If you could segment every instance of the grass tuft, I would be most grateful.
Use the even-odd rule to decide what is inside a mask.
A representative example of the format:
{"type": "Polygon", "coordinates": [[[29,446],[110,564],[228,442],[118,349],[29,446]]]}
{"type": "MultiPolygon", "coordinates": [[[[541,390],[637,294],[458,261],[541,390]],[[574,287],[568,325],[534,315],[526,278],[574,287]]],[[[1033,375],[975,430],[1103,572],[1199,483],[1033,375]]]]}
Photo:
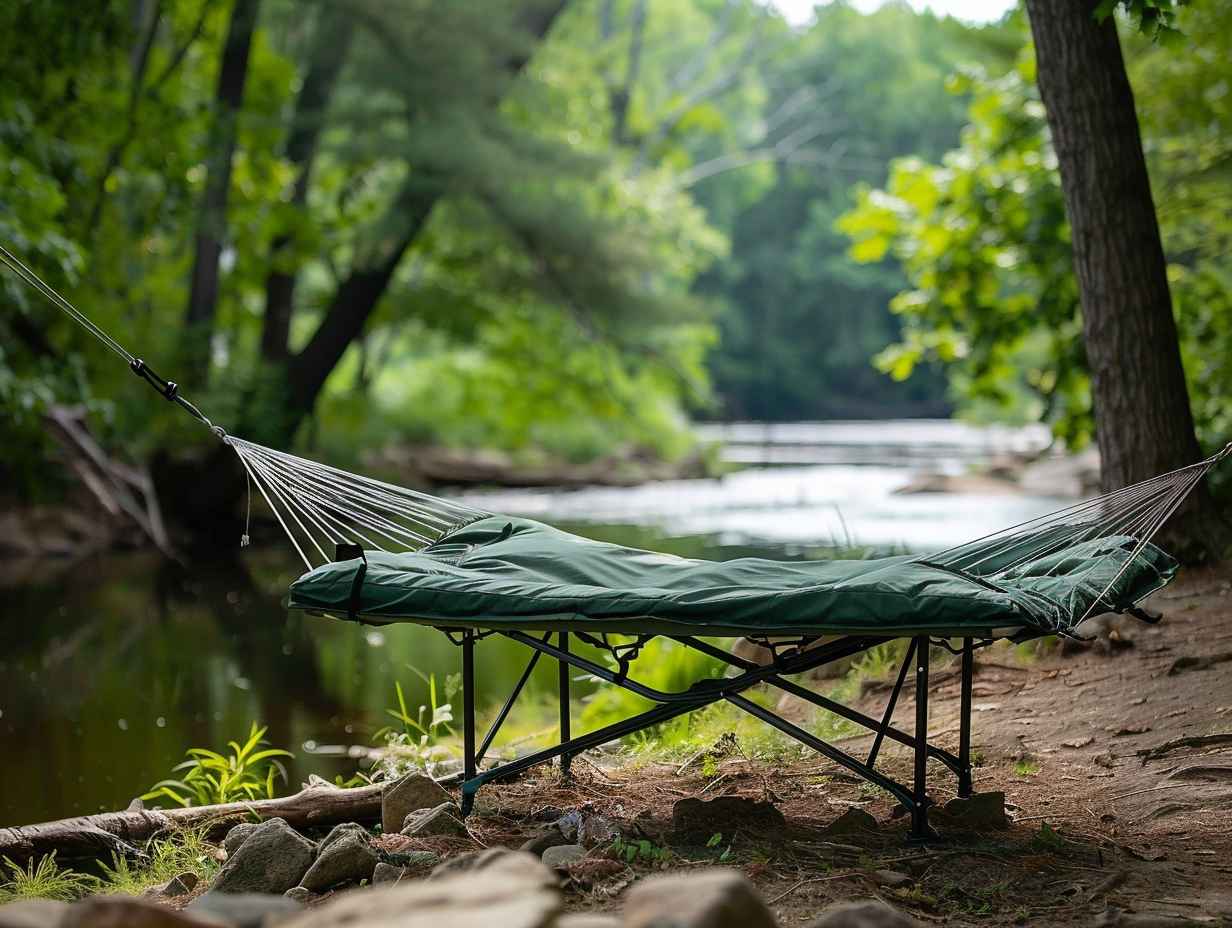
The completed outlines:
{"type": "Polygon", "coordinates": [[[38,898],[66,901],[72,901],[95,891],[100,884],[97,878],[62,867],[56,862],[56,856],[54,852],[36,860],[31,859],[24,868],[7,857],[3,859],[3,870],[7,871],[8,880],[0,884],[0,904],[23,899],[38,898]]]}
{"type": "Polygon", "coordinates": [[[135,864],[125,857],[113,854],[111,865],[102,864],[103,878],[99,887],[99,892],[136,895],[152,886],[162,884],[185,872],[194,873],[203,883],[212,880],[219,868],[212,845],[206,838],[209,824],[197,828],[178,830],[166,837],[153,839],[146,845],[146,859],[135,864]]]}

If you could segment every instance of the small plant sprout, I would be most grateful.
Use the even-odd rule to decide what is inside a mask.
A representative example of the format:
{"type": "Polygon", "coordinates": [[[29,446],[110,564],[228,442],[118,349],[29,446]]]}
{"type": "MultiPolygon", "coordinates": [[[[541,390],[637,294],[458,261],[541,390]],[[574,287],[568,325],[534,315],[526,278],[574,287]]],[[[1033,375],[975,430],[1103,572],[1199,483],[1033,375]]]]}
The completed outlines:
{"type": "MultiPolygon", "coordinates": [[[[722,845],[724,836],[721,832],[716,832],[707,840],[706,847],[709,849],[714,849],[722,845]]],[[[732,850],[730,843],[725,847],[717,858],[719,862],[724,862],[730,859],[732,855],[732,850]]]]}
{"type": "Polygon", "coordinates": [[[673,856],[669,848],[661,847],[646,839],[627,841],[618,836],[613,842],[609,849],[616,858],[630,864],[637,862],[654,866],[665,865],[673,856]]]}
{"type": "Polygon", "coordinates": [[[275,797],[275,779],[287,782],[287,772],[280,759],[294,757],[288,750],[265,747],[264,735],[267,730],[253,722],[245,743],[227,742],[231,752],[227,755],[203,748],[192,748],[187,751],[188,759],[173,768],[173,772],[186,771],[182,778],[171,778],[160,781],[139,798],[144,800],[167,798],[184,807],[207,805],[275,797]]]}
{"type": "Polygon", "coordinates": [[[1040,764],[1036,761],[1028,758],[1024,758],[1015,762],[1013,769],[1015,775],[1022,777],[1034,776],[1039,773],[1041,769],[1040,764]]]}
{"type": "Polygon", "coordinates": [[[96,890],[99,884],[98,878],[60,867],[55,861],[55,851],[36,860],[31,859],[24,868],[7,857],[3,858],[3,867],[0,872],[7,870],[7,880],[0,882],[0,904],[21,899],[38,898],[66,901],[71,901],[96,890]]]}
{"type": "Polygon", "coordinates": [[[416,713],[411,714],[400,682],[395,682],[397,707],[385,709],[386,714],[396,721],[397,725],[383,727],[374,734],[374,740],[385,743],[386,755],[379,766],[379,774],[387,778],[395,778],[410,769],[427,770],[437,762],[449,758],[452,753],[441,741],[452,736],[453,731],[450,724],[453,720],[451,701],[460,688],[460,676],[456,674],[446,676],[444,702],[439,698],[436,675],[423,673],[414,667],[410,669],[428,685],[429,704],[418,706],[416,713]]]}

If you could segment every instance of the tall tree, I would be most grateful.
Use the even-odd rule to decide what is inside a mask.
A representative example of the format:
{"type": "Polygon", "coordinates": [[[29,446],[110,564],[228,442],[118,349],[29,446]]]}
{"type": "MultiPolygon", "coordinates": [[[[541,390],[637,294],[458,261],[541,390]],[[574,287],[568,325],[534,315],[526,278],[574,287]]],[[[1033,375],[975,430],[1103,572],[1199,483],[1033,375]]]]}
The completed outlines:
{"type": "MultiPolygon", "coordinates": [[[[312,171],[327,108],[349,49],[354,31],[354,17],[343,7],[325,5],[320,11],[306,70],[296,100],[290,129],[284,147],[284,156],[296,172],[290,204],[300,210],[306,205],[312,171]]],[[[261,341],[261,353],[266,360],[279,361],[286,359],[296,280],[293,266],[295,239],[292,229],[276,235],[271,246],[270,268],[266,280],[266,302],[261,341]]]]}
{"type": "Polygon", "coordinates": [[[204,380],[208,370],[209,340],[217,308],[219,264],[226,227],[226,210],[240,113],[247,76],[252,38],[256,23],[260,0],[236,0],[231,16],[219,70],[215,111],[207,151],[206,184],[198,217],[190,295],[185,318],[188,328],[186,347],[187,373],[198,382],[204,380]]]}
{"type": "MultiPolygon", "coordinates": [[[[1096,0],[1026,0],[1036,50],[1038,82],[1058,160],[1072,239],[1083,314],[1084,341],[1091,374],[1093,402],[1104,489],[1115,489],[1198,460],[1200,456],[1180,354],[1163,251],[1135,108],[1114,19],[1096,12],[1107,5],[1096,0]]],[[[1196,492],[1169,531],[1175,542],[1184,541],[1191,555],[1219,553],[1228,537],[1204,486],[1196,492]]]]}

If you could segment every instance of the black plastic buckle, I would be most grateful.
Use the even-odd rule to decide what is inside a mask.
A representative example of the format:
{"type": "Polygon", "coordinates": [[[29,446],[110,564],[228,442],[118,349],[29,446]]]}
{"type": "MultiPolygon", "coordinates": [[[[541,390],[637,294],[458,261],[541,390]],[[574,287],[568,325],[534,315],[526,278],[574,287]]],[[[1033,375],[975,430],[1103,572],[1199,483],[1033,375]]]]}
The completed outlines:
{"type": "Polygon", "coordinates": [[[143,379],[148,383],[161,395],[169,401],[176,401],[178,397],[178,384],[162,378],[140,358],[134,358],[130,363],[130,368],[135,374],[143,379]]]}
{"type": "Polygon", "coordinates": [[[357,567],[353,580],[348,607],[348,618],[354,621],[359,621],[360,596],[368,565],[365,552],[361,545],[350,543],[337,543],[335,547],[335,562],[355,560],[359,558],[361,562],[357,567]]]}

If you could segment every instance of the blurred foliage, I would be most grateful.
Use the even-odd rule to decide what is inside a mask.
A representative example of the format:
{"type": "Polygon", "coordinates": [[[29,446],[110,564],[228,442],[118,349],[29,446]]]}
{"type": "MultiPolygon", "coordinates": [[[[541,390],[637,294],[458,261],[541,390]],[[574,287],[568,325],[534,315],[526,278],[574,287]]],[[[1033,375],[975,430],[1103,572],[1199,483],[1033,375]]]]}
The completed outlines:
{"type": "MultiPolygon", "coordinates": [[[[1043,419],[1069,447],[1080,448],[1093,436],[1078,296],[1060,182],[1034,77],[1034,59],[1026,43],[1013,70],[1000,76],[969,69],[951,81],[952,89],[971,98],[960,146],[933,163],[916,157],[898,160],[884,188],[863,187],[857,207],[841,218],[838,227],[852,239],[851,256],[864,262],[894,257],[910,280],[890,305],[904,321],[903,338],[880,354],[877,362],[895,377],[908,378],[922,361],[934,360],[946,365],[961,410],[1006,419],[1043,419]]],[[[1227,92],[1232,48],[1232,9],[1203,6],[1180,10],[1176,22],[1191,46],[1185,53],[1131,34],[1125,38],[1166,253],[1189,385],[1201,439],[1210,447],[1226,442],[1232,427],[1224,398],[1232,381],[1232,277],[1226,269],[1232,235],[1229,183],[1232,173],[1232,103],[1227,92]]]]}
{"type": "MultiPolygon", "coordinates": [[[[1019,14],[980,28],[893,3],[867,15],[840,1],[818,7],[811,25],[795,28],[756,0],[569,0],[541,42],[519,20],[528,7],[433,0],[267,0],[254,36],[232,173],[208,386],[195,399],[217,421],[344,462],[394,443],[511,450],[516,460],[577,462],[631,452],[675,460],[691,453],[690,415],[778,419],[949,413],[1022,421],[1042,418],[1075,447],[1090,435],[1090,416],[1064,213],[1019,14]],[[392,253],[401,257],[314,399],[305,425],[289,411],[292,366],[328,319],[348,309],[346,283],[392,253]],[[324,107],[296,120],[297,99],[334,17],[344,17],[353,37],[324,107]],[[262,350],[271,272],[291,274],[296,285],[285,359],[262,350]],[[304,197],[287,138],[306,127],[319,129],[304,197]]],[[[87,9],[62,1],[0,7],[0,240],[161,373],[173,379],[186,336],[183,322],[230,5],[196,0],[106,0],[87,9]]],[[[1227,382],[1227,286],[1227,11],[1160,0],[1124,0],[1133,71],[1170,259],[1196,410],[1208,438],[1227,429],[1220,385],[1227,382]],[[1193,51],[1164,47],[1182,33],[1193,51]]],[[[6,481],[16,492],[56,492],[39,414],[51,402],[86,404],[103,439],[136,455],[209,438],[195,423],[154,398],[110,356],[8,274],[0,274],[0,426],[6,481]]]]}
{"type": "Polygon", "coordinates": [[[721,342],[711,364],[726,416],[787,419],[947,413],[943,376],[924,370],[909,382],[899,383],[875,370],[868,359],[899,337],[901,323],[887,308],[890,298],[907,283],[894,261],[864,263],[847,254],[843,236],[834,229],[834,220],[852,206],[858,184],[884,184],[889,161],[905,154],[934,159],[957,142],[965,101],[945,91],[946,77],[967,60],[1006,61],[1013,51],[1012,37],[999,25],[974,28],[892,3],[867,16],[841,2],[818,7],[815,24],[796,38],[792,53],[776,59],[765,71],[765,120],[783,120],[816,137],[782,158],[745,172],[743,198],[731,192],[738,179],[721,174],[696,185],[697,197],[715,213],[731,213],[732,258],[716,264],[701,280],[701,289],[721,296],[726,306],[720,318],[721,342]]]}

